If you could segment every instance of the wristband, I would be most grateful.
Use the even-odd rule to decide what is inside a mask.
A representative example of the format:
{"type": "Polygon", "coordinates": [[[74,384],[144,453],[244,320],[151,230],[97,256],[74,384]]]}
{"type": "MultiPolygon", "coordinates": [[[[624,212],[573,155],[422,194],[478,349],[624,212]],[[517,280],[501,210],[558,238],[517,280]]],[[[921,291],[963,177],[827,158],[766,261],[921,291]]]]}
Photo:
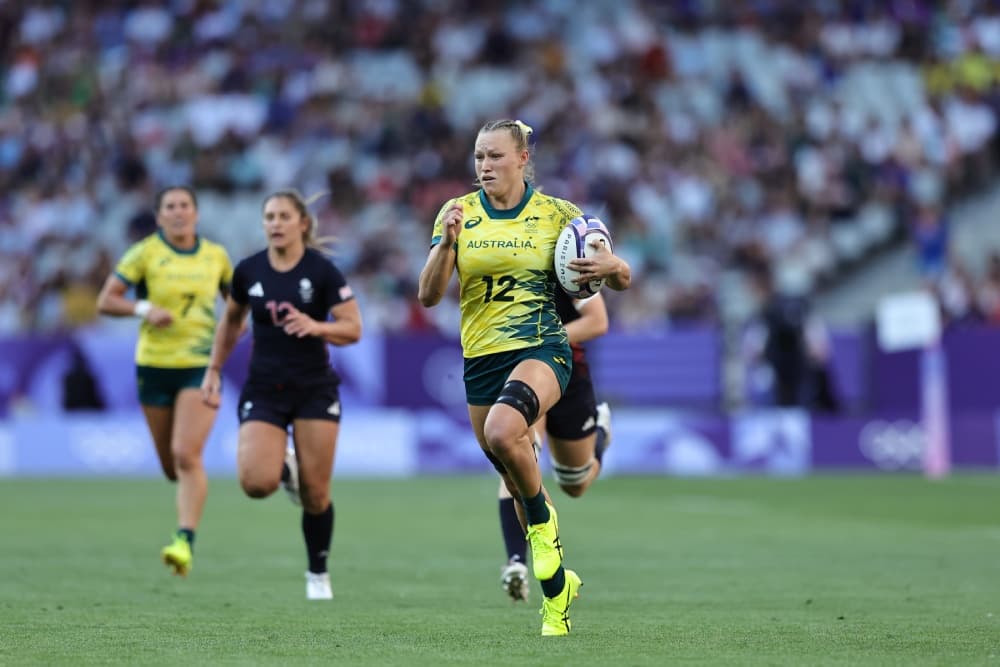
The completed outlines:
{"type": "Polygon", "coordinates": [[[133,310],[133,314],[141,319],[145,319],[153,308],[153,305],[147,300],[141,300],[136,302],[133,310]]]}

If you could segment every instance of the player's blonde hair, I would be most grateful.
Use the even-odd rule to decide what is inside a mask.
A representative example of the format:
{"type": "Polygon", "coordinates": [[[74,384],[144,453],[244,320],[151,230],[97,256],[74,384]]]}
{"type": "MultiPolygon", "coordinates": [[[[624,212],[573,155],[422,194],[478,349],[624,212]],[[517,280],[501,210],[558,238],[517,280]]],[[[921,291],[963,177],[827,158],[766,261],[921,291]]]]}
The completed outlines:
{"type": "Polygon", "coordinates": [[[268,195],[264,200],[262,206],[262,211],[270,200],[277,198],[284,198],[291,202],[301,217],[308,221],[308,225],[303,235],[303,241],[305,246],[331,256],[333,252],[330,247],[336,238],[332,236],[316,236],[318,221],[310,209],[310,205],[328,193],[320,192],[305,198],[297,189],[289,188],[276,191],[268,195]]]}
{"type": "Polygon", "coordinates": [[[488,121],[479,129],[479,134],[501,130],[507,130],[513,138],[517,152],[528,151],[528,160],[524,167],[524,180],[528,183],[533,185],[535,175],[533,155],[528,139],[533,133],[533,128],[520,120],[506,119],[488,121]]]}

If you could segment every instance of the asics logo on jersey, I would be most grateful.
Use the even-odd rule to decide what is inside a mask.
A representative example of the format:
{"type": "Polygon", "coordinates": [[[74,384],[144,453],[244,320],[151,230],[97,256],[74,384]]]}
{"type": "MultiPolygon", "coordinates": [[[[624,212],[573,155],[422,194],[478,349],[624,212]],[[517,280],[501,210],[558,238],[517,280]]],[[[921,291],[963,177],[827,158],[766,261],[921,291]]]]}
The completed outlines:
{"type": "Polygon", "coordinates": [[[247,292],[248,296],[257,297],[263,297],[264,293],[263,288],[260,282],[256,282],[251,286],[247,292]]]}
{"type": "Polygon", "coordinates": [[[553,356],[553,361],[563,366],[564,366],[568,365],[564,357],[560,356],[553,356]]]}
{"type": "Polygon", "coordinates": [[[465,221],[464,226],[466,229],[470,229],[480,224],[482,220],[481,215],[476,217],[465,221]]]}

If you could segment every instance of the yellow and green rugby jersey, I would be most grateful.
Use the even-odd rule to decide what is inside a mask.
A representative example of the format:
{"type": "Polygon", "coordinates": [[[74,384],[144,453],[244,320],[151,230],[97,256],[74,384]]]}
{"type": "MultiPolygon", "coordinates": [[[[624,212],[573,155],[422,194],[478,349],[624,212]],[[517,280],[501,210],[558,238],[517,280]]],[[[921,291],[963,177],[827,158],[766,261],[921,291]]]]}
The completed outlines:
{"type": "Polygon", "coordinates": [[[215,311],[216,295],[231,282],[233,270],[229,257],[222,246],[199,237],[193,249],[183,251],[171,245],[160,231],[136,243],[127,250],[115,270],[117,277],[136,289],[137,298],[147,299],[157,306],[169,310],[173,316],[172,324],[164,328],[157,328],[144,321],[141,325],[135,358],[138,365],[162,368],[192,368],[207,365],[216,323],[215,311]]]}
{"type": "Polygon", "coordinates": [[[458,273],[460,282],[461,336],[464,356],[468,358],[540,345],[544,342],[565,341],[566,334],[555,308],[554,247],[559,234],[568,221],[582,214],[579,208],[567,201],[541,194],[529,186],[520,203],[514,209],[498,210],[492,207],[482,192],[477,191],[446,202],[435,221],[431,245],[440,243],[443,233],[442,217],[451,203],[462,203],[464,219],[456,244],[458,273]]]}

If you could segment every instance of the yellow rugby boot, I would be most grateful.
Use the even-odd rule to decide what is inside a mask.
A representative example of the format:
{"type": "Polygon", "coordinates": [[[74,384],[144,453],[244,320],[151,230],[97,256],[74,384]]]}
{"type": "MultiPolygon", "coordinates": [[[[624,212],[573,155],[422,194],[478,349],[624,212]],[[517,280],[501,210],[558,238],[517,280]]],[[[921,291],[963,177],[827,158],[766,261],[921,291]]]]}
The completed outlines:
{"type": "Polygon", "coordinates": [[[563,557],[563,549],[559,538],[557,514],[552,504],[546,503],[550,513],[550,518],[546,523],[529,525],[527,531],[527,540],[530,546],[532,558],[533,573],[538,580],[542,581],[552,578],[562,563],[563,557]]]}
{"type": "Polygon", "coordinates": [[[166,565],[173,570],[173,574],[181,576],[186,576],[193,567],[193,556],[190,544],[178,533],[171,544],[163,548],[161,552],[161,558],[166,565]]]}
{"type": "Polygon", "coordinates": [[[552,598],[544,598],[542,608],[540,612],[543,618],[541,636],[563,636],[569,634],[571,626],[568,610],[571,604],[578,597],[582,582],[578,575],[573,570],[565,569],[565,584],[562,591],[556,596],[552,598]]]}

